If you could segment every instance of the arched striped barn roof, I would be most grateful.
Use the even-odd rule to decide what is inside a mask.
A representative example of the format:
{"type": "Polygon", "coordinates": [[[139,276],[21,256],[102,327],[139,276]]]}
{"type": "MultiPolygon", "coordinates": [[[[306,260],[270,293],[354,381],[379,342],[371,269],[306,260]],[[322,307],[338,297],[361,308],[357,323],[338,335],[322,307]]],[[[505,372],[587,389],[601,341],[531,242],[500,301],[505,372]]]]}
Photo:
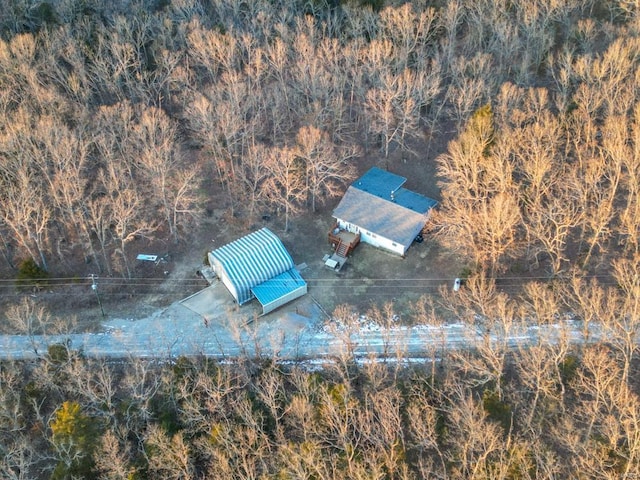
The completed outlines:
{"type": "Polygon", "coordinates": [[[294,262],[279,238],[267,228],[263,228],[211,252],[212,255],[221,265],[225,272],[216,272],[220,275],[225,275],[235,287],[237,292],[237,303],[242,304],[253,299],[252,288],[295,267],[294,262]]]}

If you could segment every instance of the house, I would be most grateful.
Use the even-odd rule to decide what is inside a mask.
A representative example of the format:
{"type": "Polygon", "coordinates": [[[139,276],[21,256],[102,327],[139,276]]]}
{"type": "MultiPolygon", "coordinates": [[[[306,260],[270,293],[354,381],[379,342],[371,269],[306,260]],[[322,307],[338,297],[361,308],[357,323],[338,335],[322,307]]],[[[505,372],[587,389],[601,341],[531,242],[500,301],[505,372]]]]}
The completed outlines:
{"type": "Polygon", "coordinates": [[[217,276],[241,306],[256,297],[263,307],[263,315],[307,293],[307,285],[297,270],[290,255],[278,237],[267,228],[263,228],[243,237],[213,251],[209,252],[208,257],[209,263],[217,276]]]}
{"type": "Polygon", "coordinates": [[[401,187],[407,179],[376,167],[373,167],[351,185],[333,213],[336,223],[329,234],[329,239],[334,244],[339,235],[343,231],[358,235],[358,240],[403,256],[416,237],[420,234],[426,223],[430,210],[437,205],[437,201],[401,187]]]}

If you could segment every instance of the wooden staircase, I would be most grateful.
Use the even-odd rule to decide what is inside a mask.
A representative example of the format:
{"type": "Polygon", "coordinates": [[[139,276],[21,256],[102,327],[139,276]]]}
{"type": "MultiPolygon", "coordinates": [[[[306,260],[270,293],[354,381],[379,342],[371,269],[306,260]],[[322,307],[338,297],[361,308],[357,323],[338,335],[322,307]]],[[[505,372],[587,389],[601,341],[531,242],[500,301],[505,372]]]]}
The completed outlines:
{"type": "Polygon", "coordinates": [[[340,229],[337,222],[328,233],[328,240],[336,255],[342,258],[346,259],[347,257],[360,242],[360,234],[350,232],[340,229]]]}
{"type": "Polygon", "coordinates": [[[335,251],[336,255],[346,258],[348,253],[349,248],[349,244],[347,244],[341,241],[339,241],[336,247],[335,251]]]}

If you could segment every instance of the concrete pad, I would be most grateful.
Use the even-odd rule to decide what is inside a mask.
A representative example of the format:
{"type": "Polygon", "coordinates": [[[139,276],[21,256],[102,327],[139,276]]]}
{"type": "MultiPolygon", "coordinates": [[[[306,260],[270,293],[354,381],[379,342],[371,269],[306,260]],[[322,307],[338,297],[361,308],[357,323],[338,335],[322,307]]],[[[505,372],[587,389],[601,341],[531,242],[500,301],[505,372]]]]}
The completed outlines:
{"type": "Polygon", "coordinates": [[[234,308],[235,303],[232,296],[221,282],[217,282],[208,287],[181,301],[181,304],[200,315],[204,318],[208,320],[214,319],[227,313],[230,309],[234,308]]]}
{"type": "Polygon", "coordinates": [[[279,318],[279,323],[278,327],[282,329],[283,331],[288,333],[300,331],[310,327],[313,324],[312,319],[293,312],[287,312],[279,318]]]}

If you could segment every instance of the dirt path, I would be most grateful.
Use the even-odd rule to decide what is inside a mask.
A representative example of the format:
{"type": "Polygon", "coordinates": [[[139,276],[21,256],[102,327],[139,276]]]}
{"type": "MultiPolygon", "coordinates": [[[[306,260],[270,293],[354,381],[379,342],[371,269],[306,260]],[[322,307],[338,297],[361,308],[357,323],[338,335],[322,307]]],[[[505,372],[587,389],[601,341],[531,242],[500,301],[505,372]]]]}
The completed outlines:
{"type": "MultiPolygon", "coordinates": [[[[140,320],[116,319],[105,322],[105,332],[49,336],[0,336],[0,359],[18,359],[33,358],[46,352],[47,346],[56,343],[67,343],[73,349],[82,350],[87,357],[108,357],[112,358],[139,357],[172,358],[179,356],[196,356],[203,355],[221,358],[231,358],[244,355],[273,357],[290,360],[335,358],[345,354],[360,357],[372,355],[408,358],[438,358],[440,351],[459,348],[469,348],[487,340],[511,347],[542,342],[553,343],[564,337],[575,343],[585,342],[581,323],[569,320],[557,325],[521,327],[504,334],[497,332],[481,332],[477,327],[461,324],[407,327],[398,325],[386,329],[372,323],[363,317],[348,329],[340,324],[324,322],[322,312],[316,310],[309,316],[288,312],[268,320],[262,320],[243,326],[211,322],[205,325],[201,317],[177,302],[140,320]]],[[[597,326],[590,326],[589,341],[596,341],[602,336],[597,326]]]]}

